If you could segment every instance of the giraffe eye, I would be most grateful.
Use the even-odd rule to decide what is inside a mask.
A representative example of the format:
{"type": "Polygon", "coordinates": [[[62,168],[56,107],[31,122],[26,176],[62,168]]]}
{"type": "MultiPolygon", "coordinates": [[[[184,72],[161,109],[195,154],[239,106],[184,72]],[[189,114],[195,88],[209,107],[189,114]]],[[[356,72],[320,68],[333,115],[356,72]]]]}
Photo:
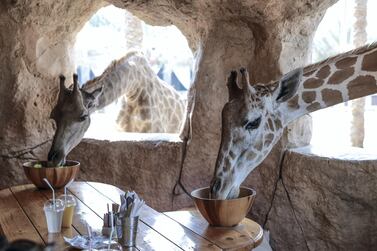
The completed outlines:
{"type": "Polygon", "coordinates": [[[250,122],[247,122],[245,126],[245,129],[248,130],[253,130],[258,128],[260,124],[261,120],[261,117],[258,118],[250,122]]]}
{"type": "Polygon", "coordinates": [[[86,114],[81,116],[80,115],[79,121],[81,122],[85,121],[88,117],[88,115],[86,114]]]}

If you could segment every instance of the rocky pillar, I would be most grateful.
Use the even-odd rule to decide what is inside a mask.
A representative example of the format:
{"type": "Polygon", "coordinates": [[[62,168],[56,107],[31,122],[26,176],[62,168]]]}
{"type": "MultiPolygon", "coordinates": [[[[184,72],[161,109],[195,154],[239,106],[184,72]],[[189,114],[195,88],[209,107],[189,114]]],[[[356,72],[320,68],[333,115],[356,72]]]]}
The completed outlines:
{"type": "Polygon", "coordinates": [[[127,46],[128,51],[129,50],[140,50],[142,49],[143,37],[143,32],[142,21],[131,13],[127,11],[126,10],[125,17],[125,34],[127,46]]]}
{"type": "MultiPolygon", "coordinates": [[[[364,115],[365,109],[365,97],[363,97],[352,101],[352,110],[351,133],[351,142],[352,146],[357,147],[363,147],[363,145],[365,130],[364,123],[365,119],[364,115]]],[[[354,26],[354,38],[353,43],[355,48],[360,47],[367,43],[367,34],[366,30],[367,24],[367,0],[355,0],[355,6],[354,15],[356,19],[354,26]]]]}

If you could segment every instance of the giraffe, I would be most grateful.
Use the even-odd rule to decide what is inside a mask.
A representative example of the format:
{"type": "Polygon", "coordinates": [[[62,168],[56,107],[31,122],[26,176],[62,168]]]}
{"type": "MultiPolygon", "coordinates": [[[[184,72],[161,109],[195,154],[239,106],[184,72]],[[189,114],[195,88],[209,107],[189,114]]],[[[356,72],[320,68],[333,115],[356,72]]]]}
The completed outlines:
{"type": "Polygon", "coordinates": [[[57,102],[51,113],[50,117],[55,120],[56,126],[56,130],[50,150],[48,154],[48,159],[52,165],[60,165],[64,164],[66,156],[82,139],[90,124],[90,114],[108,105],[124,94],[127,98],[127,102],[124,108],[128,114],[122,114],[122,119],[117,119],[125,128],[142,132],[178,132],[176,128],[180,128],[182,123],[185,110],[185,104],[179,97],[172,87],[169,86],[157,77],[142,53],[134,51],[129,53],[120,59],[111,63],[106,69],[101,76],[95,78],[85,83],[80,90],[76,74],[73,75],[73,86],[72,90],[65,87],[65,77],[60,75],[60,89],[57,102]]]}
{"type": "Polygon", "coordinates": [[[221,140],[213,177],[210,186],[210,198],[225,199],[234,198],[238,196],[240,185],[248,175],[252,171],[265,159],[273,147],[282,135],[284,129],[288,123],[308,113],[350,100],[372,94],[377,93],[377,43],[373,43],[303,68],[296,69],[282,76],[280,80],[265,85],[263,84],[250,85],[248,73],[245,69],[240,69],[242,89],[237,85],[237,72],[232,71],[227,81],[229,100],[224,106],[222,112],[222,129],[221,140]]]}
{"type": "Polygon", "coordinates": [[[181,128],[185,111],[185,102],[176,90],[160,79],[153,73],[148,77],[141,74],[137,80],[138,84],[131,90],[127,90],[122,99],[122,106],[117,119],[118,128],[122,131],[131,132],[154,133],[179,133],[181,128]]]}

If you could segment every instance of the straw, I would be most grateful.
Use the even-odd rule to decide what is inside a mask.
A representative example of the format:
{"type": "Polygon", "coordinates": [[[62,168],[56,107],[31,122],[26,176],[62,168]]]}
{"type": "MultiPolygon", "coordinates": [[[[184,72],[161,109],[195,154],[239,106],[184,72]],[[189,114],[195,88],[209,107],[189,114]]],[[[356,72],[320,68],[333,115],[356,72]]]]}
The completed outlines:
{"type": "Polygon", "coordinates": [[[92,237],[92,230],[89,224],[86,222],[87,232],[89,239],[93,238],[92,237]]]}
{"type": "Polygon", "coordinates": [[[53,205],[55,211],[56,209],[56,203],[55,196],[55,192],[53,188],[49,182],[46,178],[42,179],[45,181],[52,191],[53,195],[53,205]]]}
{"type": "Polygon", "coordinates": [[[89,250],[92,250],[92,230],[89,224],[86,222],[87,231],[89,240],[89,250]]]}
{"type": "Polygon", "coordinates": [[[64,198],[64,202],[66,205],[67,201],[67,188],[73,183],[74,179],[73,179],[67,183],[64,187],[64,196],[65,194],[64,198]]]}
{"type": "Polygon", "coordinates": [[[74,179],[73,179],[67,183],[64,187],[64,194],[66,197],[67,193],[67,188],[73,183],[74,179]]]}
{"type": "Polygon", "coordinates": [[[110,246],[112,242],[112,238],[114,229],[114,222],[113,213],[111,212],[110,214],[111,228],[110,236],[109,237],[108,250],[110,250],[110,246]]]}

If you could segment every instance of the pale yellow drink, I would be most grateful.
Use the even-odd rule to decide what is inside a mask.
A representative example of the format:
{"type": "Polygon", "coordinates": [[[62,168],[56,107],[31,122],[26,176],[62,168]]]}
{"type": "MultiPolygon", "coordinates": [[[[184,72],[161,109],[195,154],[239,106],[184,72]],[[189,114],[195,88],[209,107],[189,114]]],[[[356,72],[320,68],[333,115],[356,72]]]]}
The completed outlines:
{"type": "Polygon", "coordinates": [[[71,205],[73,206],[69,206],[65,207],[65,208],[62,221],[62,227],[67,228],[69,228],[72,224],[73,217],[75,209],[75,205],[71,205]]]}
{"type": "Polygon", "coordinates": [[[64,202],[65,206],[62,222],[62,227],[67,228],[71,227],[74,213],[75,211],[76,202],[75,198],[71,195],[62,195],[58,197],[64,202]]]}

